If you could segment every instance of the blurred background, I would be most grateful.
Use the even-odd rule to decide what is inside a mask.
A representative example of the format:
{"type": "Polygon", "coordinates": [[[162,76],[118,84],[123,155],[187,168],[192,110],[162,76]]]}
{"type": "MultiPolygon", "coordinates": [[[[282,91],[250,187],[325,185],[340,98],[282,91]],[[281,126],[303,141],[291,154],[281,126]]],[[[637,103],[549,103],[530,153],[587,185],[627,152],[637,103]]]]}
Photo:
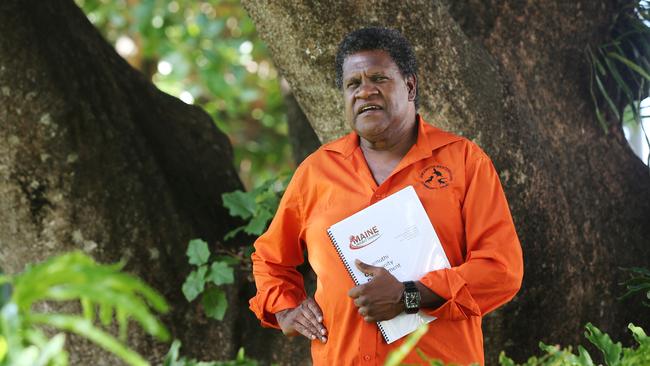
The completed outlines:
{"type": "MultiPolygon", "coordinates": [[[[254,25],[239,2],[234,0],[210,0],[206,1],[172,0],[75,0],[90,20],[129,63],[149,77],[161,90],[186,102],[200,106],[211,115],[216,125],[229,136],[235,152],[235,165],[242,181],[248,190],[281,173],[295,168],[287,135],[287,120],[286,109],[280,89],[281,77],[274,67],[265,45],[258,37],[254,25]]],[[[625,136],[639,158],[648,165],[649,143],[646,132],[650,131],[650,98],[641,103],[643,125],[636,123],[631,112],[626,113],[624,125],[625,136]]]]}
{"type": "Polygon", "coordinates": [[[230,0],[197,1],[193,0],[75,0],[91,21],[124,59],[151,79],[159,89],[190,104],[196,104],[209,113],[217,126],[229,136],[235,152],[235,165],[242,181],[248,190],[266,180],[295,167],[288,142],[286,110],[280,88],[280,78],[262,41],[258,38],[254,25],[238,1],[230,0]]]}

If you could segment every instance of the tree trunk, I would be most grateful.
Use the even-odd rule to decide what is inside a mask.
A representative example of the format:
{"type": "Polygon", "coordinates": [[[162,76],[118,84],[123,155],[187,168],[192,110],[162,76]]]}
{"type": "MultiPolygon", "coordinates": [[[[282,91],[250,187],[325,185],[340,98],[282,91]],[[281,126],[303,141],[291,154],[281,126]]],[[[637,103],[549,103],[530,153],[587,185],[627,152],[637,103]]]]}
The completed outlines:
{"type": "Polygon", "coordinates": [[[300,164],[305,158],[319,148],[321,144],[303,111],[293,95],[286,81],[283,78],[281,82],[281,90],[287,111],[288,132],[290,144],[292,148],[292,154],[296,165],[300,164]]]}
{"type": "Polygon", "coordinates": [[[583,326],[590,321],[617,339],[623,338],[629,321],[648,327],[650,314],[633,301],[618,302],[622,289],[618,284],[625,276],[618,267],[650,266],[650,219],[650,174],[617,133],[606,133],[599,127],[589,93],[590,69],[584,46],[596,46],[607,40],[608,32],[618,14],[633,2],[576,1],[556,2],[450,1],[451,7],[439,1],[302,2],[245,0],[244,5],[268,44],[276,64],[288,81],[295,96],[322,142],[331,140],[349,131],[343,117],[341,93],[334,86],[334,59],[336,47],[346,33],[361,26],[382,25],[399,29],[413,42],[419,62],[420,112],[427,121],[474,140],[492,157],[504,185],[524,251],[525,275],[523,287],[514,301],[484,318],[486,362],[494,365],[500,349],[520,360],[537,351],[537,342],[576,344],[583,342],[583,326]]]}
{"type": "MultiPolygon", "coordinates": [[[[126,268],[162,292],[172,306],[172,312],[164,319],[174,336],[183,340],[182,353],[206,359],[232,358],[238,347],[241,335],[234,322],[240,318],[251,317],[247,308],[247,292],[239,301],[237,285],[229,289],[230,306],[224,322],[208,321],[197,303],[188,304],[181,292],[181,286],[189,271],[185,252],[189,239],[199,237],[217,245],[225,233],[238,225],[221,205],[221,193],[243,188],[232,165],[232,151],[227,137],[218,130],[205,112],[159,91],[142,75],[130,67],[97,32],[72,0],[33,1],[5,0],[0,3],[0,267],[10,274],[21,271],[26,263],[38,261],[55,254],[75,249],[83,250],[102,262],[129,261],[126,268]]],[[[73,339],[71,343],[71,364],[98,365],[119,363],[94,347],[73,339]]],[[[169,347],[136,332],[131,334],[131,344],[155,364],[169,347]]]]}

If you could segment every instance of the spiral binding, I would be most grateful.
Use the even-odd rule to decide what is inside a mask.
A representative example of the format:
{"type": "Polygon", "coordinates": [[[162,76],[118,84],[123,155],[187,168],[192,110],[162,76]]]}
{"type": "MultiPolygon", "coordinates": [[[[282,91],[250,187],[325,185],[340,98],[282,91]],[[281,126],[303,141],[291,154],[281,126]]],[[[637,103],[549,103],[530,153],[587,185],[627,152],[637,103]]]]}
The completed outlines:
{"type": "MultiPolygon", "coordinates": [[[[355,275],[350,265],[346,260],[340,247],[330,229],[327,230],[328,235],[336,250],[340,258],[354,282],[357,286],[360,285],[360,282],[355,275]]],[[[380,322],[377,322],[377,325],[387,343],[388,341],[388,337],[386,332],[384,328],[380,322]]]]}

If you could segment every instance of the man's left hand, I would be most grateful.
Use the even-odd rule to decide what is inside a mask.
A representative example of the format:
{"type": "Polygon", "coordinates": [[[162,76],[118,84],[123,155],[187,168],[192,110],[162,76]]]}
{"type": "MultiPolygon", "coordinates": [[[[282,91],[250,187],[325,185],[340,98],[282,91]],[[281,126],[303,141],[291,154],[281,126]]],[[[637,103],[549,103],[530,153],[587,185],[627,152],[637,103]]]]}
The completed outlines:
{"type": "Polygon", "coordinates": [[[364,263],[356,259],[355,264],[360,271],[364,273],[372,276],[372,280],[365,284],[354,287],[348,292],[348,296],[354,299],[354,303],[358,307],[358,311],[365,321],[369,323],[391,319],[398,315],[405,309],[401,298],[404,291],[404,285],[384,268],[370,265],[364,263]]]}

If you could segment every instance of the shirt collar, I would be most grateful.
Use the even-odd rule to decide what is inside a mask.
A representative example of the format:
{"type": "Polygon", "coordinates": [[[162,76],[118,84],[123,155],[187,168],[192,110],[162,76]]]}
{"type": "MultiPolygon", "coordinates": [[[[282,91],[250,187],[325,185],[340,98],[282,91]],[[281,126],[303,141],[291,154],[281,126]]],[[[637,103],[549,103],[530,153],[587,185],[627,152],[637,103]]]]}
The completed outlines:
{"type": "MultiPolygon", "coordinates": [[[[455,141],[461,140],[462,138],[453,134],[444,131],[425,122],[418,113],[416,116],[418,128],[418,136],[415,145],[411,150],[416,154],[418,158],[422,158],[430,156],[434,150],[446,145],[455,141]]],[[[347,159],[356,149],[359,145],[359,138],[356,132],[352,131],[347,135],[323,146],[324,150],[340,153],[347,159]]]]}

